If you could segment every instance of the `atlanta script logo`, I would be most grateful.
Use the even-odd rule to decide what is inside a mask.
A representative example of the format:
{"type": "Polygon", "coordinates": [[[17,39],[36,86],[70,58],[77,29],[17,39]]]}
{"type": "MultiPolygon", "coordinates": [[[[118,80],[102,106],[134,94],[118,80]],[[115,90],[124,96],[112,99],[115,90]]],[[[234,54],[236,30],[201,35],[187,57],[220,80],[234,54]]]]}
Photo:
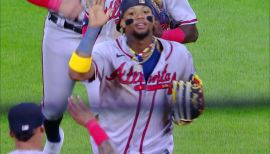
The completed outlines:
{"type": "MultiPolygon", "coordinates": [[[[135,86],[134,89],[141,90],[147,89],[147,88],[143,86],[145,81],[144,77],[143,72],[136,71],[133,65],[128,71],[124,69],[126,63],[124,62],[114,71],[113,71],[111,75],[107,76],[106,75],[106,79],[110,81],[113,80],[118,79],[118,81],[122,84],[137,84],[140,86],[135,86]]],[[[171,82],[174,80],[176,80],[176,72],[171,73],[167,71],[168,65],[169,64],[166,64],[163,70],[158,72],[151,76],[149,78],[147,82],[148,83],[152,83],[150,87],[154,88],[152,89],[154,90],[159,89],[170,88],[171,82]]]]}

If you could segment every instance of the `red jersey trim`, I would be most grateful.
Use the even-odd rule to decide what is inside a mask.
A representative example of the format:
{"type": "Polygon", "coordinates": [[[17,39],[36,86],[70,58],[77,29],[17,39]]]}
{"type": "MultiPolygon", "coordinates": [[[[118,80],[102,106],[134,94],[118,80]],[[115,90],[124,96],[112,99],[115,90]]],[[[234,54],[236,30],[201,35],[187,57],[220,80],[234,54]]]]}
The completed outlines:
{"type": "Polygon", "coordinates": [[[133,56],[132,56],[123,50],[123,48],[122,48],[118,39],[116,39],[117,44],[121,51],[130,58],[132,59],[133,56]]]}
{"type": "Polygon", "coordinates": [[[93,63],[95,66],[96,71],[94,72],[97,72],[97,77],[98,75],[99,80],[101,80],[101,75],[99,71],[98,67],[95,61],[93,59],[93,63]]]}
{"type": "Polygon", "coordinates": [[[191,19],[193,20],[189,20],[180,22],[180,25],[190,24],[191,23],[198,22],[198,20],[196,19],[191,19]]]}
{"type": "Polygon", "coordinates": [[[170,46],[170,51],[168,55],[165,60],[166,62],[168,60],[171,55],[173,50],[173,46],[171,42],[169,40],[170,46]]]}
{"type": "Polygon", "coordinates": [[[149,115],[147,121],[145,128],[143,132],[142,139],[141,137],[140,149],[140,153],[143,154],[143,144],[146,133],[150,122],[153,111],[154,106],[155,102],[156,92],[158,91],[155,91],[153,97],[151,106],[149,115]]]}
{"type": "Polygon", "coordinates": [[[139,91],[139,99],[138,103],[135,117],[132,127],[131,131],[129,135],[128,141],[124,151],[124,154],[127,154],[130,143],[131,140],[133,135],[136,124],[139,116],[142,98],[142,91],[139,91]]]}

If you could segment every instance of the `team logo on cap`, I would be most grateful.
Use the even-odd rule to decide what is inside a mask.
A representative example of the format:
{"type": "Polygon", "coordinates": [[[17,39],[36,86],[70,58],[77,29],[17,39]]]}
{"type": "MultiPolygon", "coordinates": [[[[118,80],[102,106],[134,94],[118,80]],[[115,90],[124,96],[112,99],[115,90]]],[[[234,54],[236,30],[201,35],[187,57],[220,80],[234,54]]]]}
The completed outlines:
{"type": "Polygon", "coordinates": [[[145,4],[146,3],[145,0],[139,0],[139,4],[145,4]]]}
{"type": "Polygon", "coordinates": [[[29,129],[29,125],[27,123],[26,125],[22,125],[22,131],[28,131],[29,129]]]}

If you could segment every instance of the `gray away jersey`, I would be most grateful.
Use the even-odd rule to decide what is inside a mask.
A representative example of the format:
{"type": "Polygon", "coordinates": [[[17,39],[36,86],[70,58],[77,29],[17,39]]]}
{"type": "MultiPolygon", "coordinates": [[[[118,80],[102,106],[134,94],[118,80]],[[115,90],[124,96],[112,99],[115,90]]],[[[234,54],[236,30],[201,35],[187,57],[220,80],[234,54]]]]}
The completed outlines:
{"type": "Polygon", "coordinates": [[[146,83],[143,74],[142,66],[137,61],[131,60],[132,55],[127,45],[125,36],[121,36],[115,41],[109,41],[95,45],[93,52],[93,59],[96,71],[96,75],[99,79],[101,83],[100,88],[100,95],[101,99],[99,105],[100,110],[99,115],[101,125],[108,134],[116,148],[121,153],[127,152],[130,153],[138,153],[142,151],[145,153],[158,153],[167,152],[172,153],[173,149],[173,143],[171,115],[169,113],[168,97],[170,93],[168,86],[174,80],[179,80],[188,81],[190,75],[194,73],[194,69],[191,55],[187,50],[185,46],[181,44],[160,39],[163,47],[160,58],[154,70],[146,83]]]}

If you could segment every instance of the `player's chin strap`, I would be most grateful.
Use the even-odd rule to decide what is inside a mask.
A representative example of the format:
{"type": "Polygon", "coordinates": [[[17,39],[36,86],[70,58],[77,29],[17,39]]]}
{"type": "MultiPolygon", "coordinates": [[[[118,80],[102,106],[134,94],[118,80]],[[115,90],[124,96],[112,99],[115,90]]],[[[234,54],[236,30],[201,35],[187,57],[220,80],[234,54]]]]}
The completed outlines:
{"type": "Polygon", "coordinates": [[[79,73],[85,73],[89,72],[91,67],[92,61],[92,56],[91,58],[92,52],[92,50],[101,28],[102,27],[94,28],[89,25],[86,32],[77,49],[73,53],[70,60],[69,65],[70,68],[75,71],[79,73]]]}

